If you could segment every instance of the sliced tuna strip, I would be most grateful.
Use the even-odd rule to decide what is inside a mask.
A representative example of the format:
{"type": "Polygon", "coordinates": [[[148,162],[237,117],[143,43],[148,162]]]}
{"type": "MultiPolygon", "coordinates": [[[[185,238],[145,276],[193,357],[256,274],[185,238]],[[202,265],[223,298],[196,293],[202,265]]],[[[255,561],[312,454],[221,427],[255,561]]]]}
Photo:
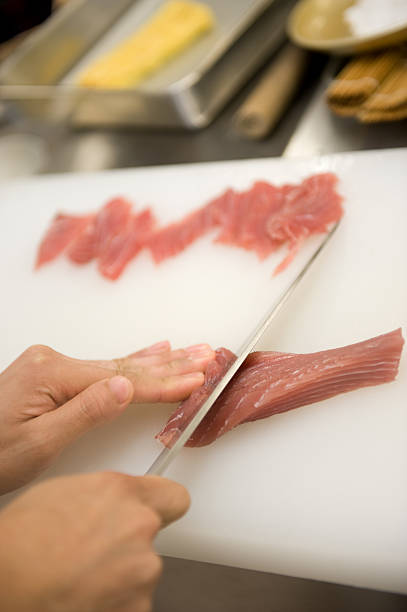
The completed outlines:
{"type": "MultiPolygon", "coordinates": [[[[166,446],[169,448],[182,432],[210,394],[218,382],[226,372],[237,357],[230,351],[224,348],[218,348],[216,352],[215,360],[209,363],[205,372],[205,379],[203,385],[193,392],[187,400],[183,401],[171,416],[162,430],[155,437],[166,446]]],[[[200,427],[206,422],[209,417],[209,413],[202,422],[200,427]]],[[[190,445],[191,439],[186,445],[190,445]]]]}
{"type": "Polygon", "coordinates": [[[92,260],[100,253],[109,248],[111,240],[126,229],[132,220],[131,203],[124,198],[118,197],[108,201],[98,213],[81,216],[64,214],[58,214],[53,220],[38,249],[35,268],[38,268],[45,263],[49,263],[65,252],[73,262],[82,264],[92,260]]]}
{"type": "Polygon", "coordinates": [[[85,264],[97,257],[109,248],[110,242],[114,238],[121,233],[126,231],[131,222],[132,214],[132,206],[130,202],[125,199],[120,197],[108,201],[96,215],[93,220],[69,247],[67,253],[70,260],[78,264],[85,264]]]}
{"type": "Polygon", "coordinates": [[[39,246],[36,259],[35,268],[39,268],[44,264],[50,262],[59,256],[78,236],[82,234],[86,227],[93,221],[93,215],[81,216],[75,216],[64,214],[57,214],[51,224],[39,246]]]}
{"type": "Polygon", "coordinates": [[[249,250],[254,250],[260,259],[264,259],[281,245],[282,241],[271,239],[267,229],[267,221],[281,209],[284,203],[283,189],[263,181],[258,181],[248,190],[240,193],[230,190],[224,194],[223,198],[218,200],[217,207],[218,224],[221,228],[219,233],[215,239],[215,242],[237,246],[249,250]]]}
{"type": "Polygon", "coordinates": [[[216,229],[215,242],[254,251],[261,260],[284,245],[288,245],[288,253],[277,267],[275,273],[284,269],[294,257],[307,237],[314,233],[324,233],[329,230],[329,226],[340,219],[343,213],[340,196],[336,191],[337,177],[330,172],[311,176],[298,185],[288,185],[276,186],[265,181],[258,181],[248,190],[241,192],[229,189],[200,208],[190,213],[180,220],[153,231],[153,215],[151,211],[138,220],[132,215],[131,203],[121,196],[110,200],[96,214],[79,217],[67,215],[57,215],[39,248],[36,267],[51,261],[64,251],[72,262],[82,265],[98,258],[99,270],[103,276],[112,280],[117,279],[131,259],[144,247],[148,247],[153,259],[157,264],[168,258],[178,255],[199,238],[216,229]]]}
{"type": "MultiPolygon", "coordinates": [[[[272,352],[255,352],[248,357],[189,440],[187,446],[203,446],[209,444],[238,425],[267,417],[329,398],[342,393],[365,387],[393,381],[397,375],[401,353],[404,342],[400,328],[389,333],[361,342],[340,348],[305,354],[296,354],[272,352]]],[[[234,360],[233,354],[222,348],[216,351],[216,361],[208,366],[204,385],[183,402],[173,414],[163,429],[156,437],[166,446],[171,446],[197,411],[234,360]]]]}
{"type": "Polygon", "coordinates": [[[145,209],[136,215],[132,214],[132,204],[124,198],[118,196],[108,201],[98,213],[82,216],[76,216],[61,214],[56,216],[41,243],[37,255],[36,268],[53,260],[61,254],[65,252],[70,260],[77,264],[85,264],[97,257],[99,272],[107,278],[114,280],[118,278],[130,260],[134,258],[146,244],[156,224],[156,220],[151,210],[145,209]]]}
{"type": "Polygon", "coordinates": [[[275,269],[274,274],[278,274],[286,268],[298,252],[302,244],[307,237],[316,233],[326,233],[331,225],[340,219],[343,214],[340,195],[334,190],[337,180],[336,176],[330,173],[309,176],[299,185],[286,185],[282,186],[283,197],[283,204],[281,210],[270,216],[267,222],[267,232],[273,242],[288,243],[289,251],[287,255],[275,269]]]}
{"type": "Polygon", "coordinates": [[[152,235],[148,243],[148,247],[154,260],[157,264],[168,258],[179,254],[199,238],[206,234],[216,226],[216,221],[214,217],[212,203],[189,214],[183,220],[168,225],[160,229],[152,235]]]}
{"type": "Polygon", "coordinates": [[[99,256],[98,269],[103,276],[112,280],[116,280],[121,274],[127,265],[141,250],[145,245],[151,235],[155,222],[155,217],[150,209],[147,209],[133,216],[127,227],[120,233],[111,239],[108,245],[99,256]]]}
{"type": "Polygon", "coordinates": [[[178,221],[158,230],[147,244],[156,263],[179,254],[200,237],[217,228],[218,232],[213,242],[239,247],[256,252],[259,258],[263,259],[286,243],[289,250],[288,254],[276,268],[275,273],[282,271],[292,260],[307,237],[313,234],[328,232],[330,225],[342,218],[343,210],[341,204],[342,198],[336,191],[337,177],[331,173],[322,173],[307,178],[298,185],[283,185],[279,187],[263,181],[258,181],[247,191],[239,192],[229,189],[203,207],[178,221]]]}

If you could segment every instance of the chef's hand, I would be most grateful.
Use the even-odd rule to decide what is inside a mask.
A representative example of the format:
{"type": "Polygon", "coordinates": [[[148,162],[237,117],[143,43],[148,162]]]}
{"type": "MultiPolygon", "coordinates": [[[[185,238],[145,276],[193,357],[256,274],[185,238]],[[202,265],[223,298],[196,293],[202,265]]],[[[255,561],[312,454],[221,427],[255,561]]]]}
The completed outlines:
{"type": "Polygon", "coordinates": [[[30,489],[0,512],[0,609],[9,612],[146,612],[151,610],[153,590],[161,572],[161,560],[153,550],[153,540],[158,530],[184,515],[189,505],[189,495],[182,486],[169,480],[153,476],[134,477],[112,472],[51,479],[30,489]]]}
{"type": "Polygon", "coordinates": [[[215,354],[208,345],[199,345],[185,349],[171,350],[169,342],[162,342],[124,358],[110,361],[88,361],[69,358],[44,346],[31,346],[0,375],[0,494],[13,490],[28,482],[49,465],[62,449],[88,430],[113,419],[123,412],[130,402],[172,402],[184,399],[204,381],[203,371],[215,354]]]}

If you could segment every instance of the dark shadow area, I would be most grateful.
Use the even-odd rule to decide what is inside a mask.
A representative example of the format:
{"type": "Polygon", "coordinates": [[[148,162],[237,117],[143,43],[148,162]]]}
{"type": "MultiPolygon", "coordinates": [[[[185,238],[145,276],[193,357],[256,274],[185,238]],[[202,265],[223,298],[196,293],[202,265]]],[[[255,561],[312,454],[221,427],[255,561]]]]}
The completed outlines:
{"type": "Polygon", "coordinates": [[[290,577],[223,566],[166,557],[164,561],[164,570],[155,599],[154,612],[293,612],[404,612],[407,608],[407,596],[316,581],[290,577]]]}

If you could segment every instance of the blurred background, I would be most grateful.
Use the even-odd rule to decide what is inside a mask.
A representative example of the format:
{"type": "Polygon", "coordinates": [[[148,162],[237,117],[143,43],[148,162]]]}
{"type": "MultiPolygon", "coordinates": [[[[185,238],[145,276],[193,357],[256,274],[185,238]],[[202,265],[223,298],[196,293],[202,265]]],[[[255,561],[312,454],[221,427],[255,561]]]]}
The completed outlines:
{"type": "Polygon", "coordinates": [[[0,174],[2,178],[36,173],[75,171],[147,165],[286,155],[308,156],[339,151],[402,146],[406,144],[405,99],[402,94],[405,66],[400,44],[406,36],[406,10],[395,0],[381,4],[387,7],[386,16],[394,9],[393,22],[378,13],[379,24],[366,24],[367,11],[356,17],[348,12],[356,3],[351,0],[325,2],[282,0],[214,0],[206,2],[213,16],[212,27],[186,48],[160,66],[137,84],[106,89],[82,87],[77,77],[89,64],[109,53],[151,19],[163,3],[152,0],[118,0],[114,3],[103,0],[0,0],[0,174]],[[329,102],[327,91],[340,72],[355,56],[359,62],[349,80],[380,85],[398,64],[401,95],[395,95],[396,112],[370,113],[372,120],[362,122],[357,113],[364,101],[358,92],[346,92],[346,81],[329,102]],[[375,66],[389,47],[398,50],[376,80],[375,66]]]}

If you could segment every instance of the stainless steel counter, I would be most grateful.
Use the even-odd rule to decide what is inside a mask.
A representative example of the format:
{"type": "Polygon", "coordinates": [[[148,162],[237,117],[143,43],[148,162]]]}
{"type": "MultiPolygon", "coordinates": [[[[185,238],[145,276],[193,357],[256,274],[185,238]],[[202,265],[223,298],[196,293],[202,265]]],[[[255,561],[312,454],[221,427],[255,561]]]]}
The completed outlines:
{"type": "Polygon", "coordinates": [[[36,172],[53,172],[86,171],[126,167],[245,158],[277,156],[282,154],[303,112],[309,101],[325,60],[319,56],[313,56],[303,89],[271,137],[261,142],[242,140],[233,129],[232,122],[233,115],[259,76],[255,77],[208,128],[195,132],[176,130],[167,131],[127,129],[117,130],[106,129],[73,131],[64,126],[55,124],[51,126],[44,123],[29,121],[9,112],[0,131],[0,158],[4,149],[9,148],[7,167],[0,167],[0,178],[13,174],[36,172]],[[15,159],[9,158],[15,149],[15,159]]]}
{"type": "Polygon", "coordinates": [[[272,135],[263,141],[255,142],[241,139],[233,128],[232,119],[237,109],[260,76],[261,71],[224,110],[211,126],[201,131],[189,132],[178,130],[161,131],[128,129],[116,130],[105,129],[74,131],[63,125],[51,125],[27,120],[10,112],[5,113],[0,128],[0,178],[28,174],[103,170],[101,169],[165,164],[276,156],[284,154],[291,156],[308,156],[342,151],[407,146],[407,121],[375,125],[361,125],[350,119],[344,119],[333,116],[324,104],[323,95],[326,84],[337,68],[337,60],[333,60],[326,65],[323,57],[314,54],[311,59],[309,71],[299,94],[272,135]]]}
{"type": "Polygon", "coordinates": [[[165,558],[163,576],[156,595],[154,612],[384,612],[404,612],[407,608],[407,597],[399,595],[308,580],[204,563],[187,561],[179,559],[165,558]]]}

